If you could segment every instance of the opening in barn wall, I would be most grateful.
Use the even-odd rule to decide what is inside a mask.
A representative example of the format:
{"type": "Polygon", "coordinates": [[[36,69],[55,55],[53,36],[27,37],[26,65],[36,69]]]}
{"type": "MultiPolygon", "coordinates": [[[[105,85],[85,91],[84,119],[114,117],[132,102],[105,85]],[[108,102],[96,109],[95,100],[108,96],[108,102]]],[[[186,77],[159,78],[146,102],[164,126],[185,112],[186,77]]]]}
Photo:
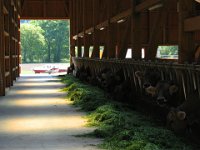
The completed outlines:
{"type": "Polygon", "coordinates": [[[70,49],[69,41],[70,27],[69,20],[20,20],[20,30],[21,50],[22,58],[20,66],[21,68],[21,75],[23,75],[43,73],[55,74],[56,73],[65,73],[67,72],[67,68],[69,65],[70,57],[69,53],[70,49]]]}

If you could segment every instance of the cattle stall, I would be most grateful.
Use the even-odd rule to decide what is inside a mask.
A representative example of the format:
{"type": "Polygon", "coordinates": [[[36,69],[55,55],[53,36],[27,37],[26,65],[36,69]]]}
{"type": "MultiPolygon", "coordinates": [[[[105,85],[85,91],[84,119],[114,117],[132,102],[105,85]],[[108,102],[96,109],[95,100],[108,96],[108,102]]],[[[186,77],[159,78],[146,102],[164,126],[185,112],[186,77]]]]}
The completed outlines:
{"type": "MultiPolygon", "coordinates": [[[[179,64],[171,62],[160,62],[142,61],[138,61],[131,59],[111,59],[107,60],[83,58],[73,58],[73,62],[75,65],[76,70],[82,68],[80,67],[85,67],[85,68],[89,67],[91,71],[93,76],[97,76],[103,69],[108,68],[114,72],[118,70],[122,69],[125,79],[130,78],[132,83],[130,83],[133,89],[137,91],[143,91],[142,88],[143,88],[140,82],[137,78],[135,74],[136,71],[140,71],[144,70],[148,68],[155,68],[159,70],[160,71],[162,80],[174,80],[178,83],[180,91],[180,97],[184,98],[184,100],[186,100],[188,95],[192,94],[194,90],[195,91],[198,91],[199,98],[200,96],[200,67],[199,65],[191,64],[179,64]]],[[[143,94],[145,93],[140,93],[143,94]]]]}

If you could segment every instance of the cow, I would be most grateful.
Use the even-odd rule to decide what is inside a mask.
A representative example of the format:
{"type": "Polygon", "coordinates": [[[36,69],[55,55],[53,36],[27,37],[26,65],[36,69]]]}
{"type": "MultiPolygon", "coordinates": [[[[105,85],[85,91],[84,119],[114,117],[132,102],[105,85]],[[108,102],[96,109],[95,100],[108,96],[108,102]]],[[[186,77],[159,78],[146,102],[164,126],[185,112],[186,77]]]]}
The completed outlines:
{"type": "Polygon", "coordinates": [[[179,106],[176,108],[171,108],[171,109],[167,116],[167,127],[172,130],[176,133],[189,133],[196,134],[196,132],[199,137],[200,135],[200,101],[198,92],[193,92],[195,93],[190,94],[186,100],[179,106]]]}
{"type": "Polygon", "coordinates": [[[150,87],[150,86],[154,86],[155,87],[157,83],[161,80],[161,74],[159,70],[157,69],[151,68],[149,68],[144,71],[137,71],[136,70],[135,75],[141,84],[144,84],[139,86],[141,86],[141,88],[145,88],[143,89],[150,87]]]}
{"type": "Polygon", "coordinates": [[[155,98],[157,103],[162,106],[164,105],[168,105],[172,107],[176,107],[180,105],[182,103],[179,101],[178,94],[179,90],[178,86],[175,82],[171,81],[168,81],[162,80],[158,82],[154,88],[154,86],[150,86],[145,89],[146,93],[147,93],[153,97],[155,98]]]}
{"type": "Polygon", "coordinates": [[[109,69],[106,69],[106,68],[100,73],[101,74],[97,76],[97,78],[100,84],[100,87],[107,91],[108,92],[112,92],[114,90],[115,86],[119,85],[120,84],[124,81],[124,77],[123,70],[121,69],[117,70],[119,71],[114,72],[109,69]]]}
{"type": "Polygon", "coordinates": [[[75,69],[73,75],[74,73],[74,76],[78,78],[82,81],[90,82],[89,81],[89,80],[91,76],[91,72],[89,67],[80,66],[82,67],[75,69]]]}

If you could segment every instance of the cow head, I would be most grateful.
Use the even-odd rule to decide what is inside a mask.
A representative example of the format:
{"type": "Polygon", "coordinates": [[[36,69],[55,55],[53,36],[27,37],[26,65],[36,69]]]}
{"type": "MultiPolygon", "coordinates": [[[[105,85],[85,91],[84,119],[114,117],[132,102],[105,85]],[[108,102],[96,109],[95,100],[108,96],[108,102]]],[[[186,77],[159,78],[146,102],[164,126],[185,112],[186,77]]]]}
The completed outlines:
{"type": "Polygon", "coordinates": [[[187,130],[188,124],[186,118],[186,113],[183,111],[177,110],[179,109],[172,108],[170,112],[168,113],[167,118],[167,127],[177,133],[183,133],[187,130]]]}
{"type": "MultiPolygon", "coordinates": [[[[149,86],[149,87],[145,89],[146,93],[147,93],[152,96],[157,98],[156,99],[156,100],[159,105],[163,105],[167,103],[171,104],[171,101],[172,101],[174,100],[170,100],[172,99],[173,95],[177,93],[178,91],[178,86],[174,84],[170,83],[166,81],[160,81],[160,83],[159,81],[155,87],[151,86],[149,86]]],[[[173,106],[174,104],[172,104],[173,106]]],[[[176,102],[173,102],[174,103],[176,102]]]]}
{"type": "Polygon", "coordinates": [[[135,72],[135,76],[142,82],[143,86],[144,89],[149,87],[152,86],[156,86],[157,83],[161,80],[161,76],[160,72],[156,69],[147,69],[143,72],[144,71],[137,71],[135,72]]]}

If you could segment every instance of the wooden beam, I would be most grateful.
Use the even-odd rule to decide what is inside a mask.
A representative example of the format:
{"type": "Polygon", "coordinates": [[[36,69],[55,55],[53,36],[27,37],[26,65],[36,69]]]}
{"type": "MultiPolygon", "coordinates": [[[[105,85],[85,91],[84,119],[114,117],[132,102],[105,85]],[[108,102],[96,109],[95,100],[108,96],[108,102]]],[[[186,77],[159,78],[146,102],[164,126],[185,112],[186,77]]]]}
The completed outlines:
{"type": "Polygon", "coordinates": [[[152,28],[149,39],[148,46],[146,52],[146,54],[145,59],[150,60],[155,60],[158,46],[159,42],[159,33],[162,33],[162,27],[165,21],[163,21],[167,18],[163,17],[168,9],[167,4],[166,2],[165,5],[163,9],[160,9],[158,13],[155,21],[152,28]]]}
{"type": "Polygon", "coordinates": [[[94,28],[92,27],[90,28],[85,30],[85,33],[88,34],[92,34],[94,32],[94,28]]]}
{"type": "Polygon", "coordinates": [[[84,36],[84,32],[80,32],[79,34],[78,32],[78,37],[83,38],[84,36]]]}
{"type": "MultiPolygon", "coordinates": [[[[115,1],[116,0],[108,0],[107,3],[108,7],[107,8],[107,14],[108,24],[107,33],[106,40],[107,38],[105,53],[107,53],[107,58],[115,58],[116,48],[116,33],[115,24],[112,24],[110,21],[111,16],[112,18],[112,6],[115,1]]],[[[106,54],[103,55],[106,56],[106,54]]]]}
{"type": "Polygon", "coordinates": [[[193,3],[194,5],[193,0],[179,0],[179,34],[179,63],[190,62],[194,61],[194,50],[195,52],[194,43],[194,33],[192,32],[185,32],[185,25],[184,23],[185,19],[189,18],[194,10],[193,3]]]}
{"type": "Polygon", "coordinates": [[[131,27],[131,41],[132,53],[132,57],[135,59],[141,59],[141,48],[142,50],[141,41],[141,13],[137,13],[135,10],[135,9],[137,5],[137,1],[132,1],[132,9],[131,24],[132,24],[131,27]]]}
{"type": "Polygon", "coordinates": [[[131,37],[128,36],[131,30],[131,19],[130,18],[126,21],[126,25],[125,30],[122,34],[122,38],[120,39],[122,40],[118,48],[119,48],[119,53],[118,58],[125,59],[125,58],[127,51],[129,42],[129,38],[131,37]]]}
{"type": "Polygon", "coordinates": [[[90,12],[91,6],[90,1],[86,0],[83,0],[83,19],[84,25],[83,23],[84,33],[84,52],[83,57],[85,57],[89,58],[89,50],[91,43],[90,38],[91,40],[91,35],[88,35],[92,33],[92,31],[87,32],[89,33],[86,32],[87,28],[87,26],[88,26],[90,22],[90,18],[88,17],[86,17],[92,13],[90,12]]]}
{"type": "Polygon", "coordinates": [[[93,0],[93,25],[94,29],[93,38],[93,47],[92,58],[99,58],[100,49],[99,40],[99,33],[97,32],[99,32],[96,28],[95,30],[95,26],[98,24],[99,18],[99,13],[98,9],[99,5],[99,0],[93,0]]]}
{"type": "Polygon", "coordinates": [[[199,31],[200,31],[200,16],[196,16],[196,17],[189,18],[184,21],[184,31],[188,32],[199,31]]]}
{"type": "Polygon", "coordinates": [[[123,12],[118,14],[110,19],[110,22],[113,23],[118,23],[116,22],[122,19],[126,18],[130,16],[132,12],[132,9],[129,9],[123,12]]]}
{"type": "Polygon", "coordinates": [[[137,5],[135,9],[136,12],[141,12],[146,10],[153,6],[154,6],[162,2],[162,0],[146,0],[144,1],[140,4],[137,5]]]}
{"type": "MultiPolygon", "coordinates": [[[[4,45],[3,40],[4,34],[4,30],[3,23],[4,25],[3,13],[0,13],[0,23],[1,21],[0,26],[0,96],[4,96],[5,94],[5,78],[4,76],[5,72],[5,68],[4,53],[4,45]]],[[[0,9],[2,12],[3,8],[3,3],[2,3],[3,1],[1,0],[0,3],[0,9]]]]}
{"type": "Polygon", "coordinates": [[[108,27],[108,20],[105,21],[97,25],[96,26],[95,28],[100,30],[100,29],[108,27]]]}
{"type": "Polygon", "coordinates": [[[73,39],[74,29],[75,24],[74,20],[75,22],[74,11],[74,7],[75,9],[74,5],[75,5],[73,0],[70,0],[69,5],[70,5],[69,9],[70,7],[70,15],[69,13],[70,17],[70,32],[71,30],[70,35],[70,64],[74,63],[72,61],[72,57],[75,57],[75,40],[73,39]]]}

